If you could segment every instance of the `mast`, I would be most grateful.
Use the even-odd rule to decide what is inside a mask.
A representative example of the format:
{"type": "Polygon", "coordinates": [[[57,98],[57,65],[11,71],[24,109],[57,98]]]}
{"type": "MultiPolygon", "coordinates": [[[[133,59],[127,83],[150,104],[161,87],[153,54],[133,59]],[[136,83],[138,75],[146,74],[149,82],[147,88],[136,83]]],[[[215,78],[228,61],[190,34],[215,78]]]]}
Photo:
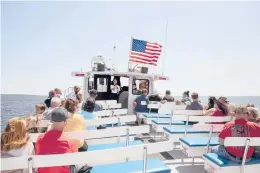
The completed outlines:
{"type": "Polygon", "coordinates": [[[166,20],[165,35],[164,51],[163,61],[162,62],[162,76],[164,74],[164,70],[166,55],[166,49],[167,41],[168,27],[168,17],[166,20]]]}

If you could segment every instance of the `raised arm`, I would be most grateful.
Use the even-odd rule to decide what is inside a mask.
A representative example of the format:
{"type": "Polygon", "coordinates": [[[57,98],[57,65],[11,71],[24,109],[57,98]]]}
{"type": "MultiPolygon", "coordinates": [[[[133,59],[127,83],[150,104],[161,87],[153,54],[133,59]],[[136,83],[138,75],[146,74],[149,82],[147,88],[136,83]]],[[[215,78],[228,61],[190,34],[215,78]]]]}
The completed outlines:
{"type": "Polygon", "coordinates": [[[215,108],[212,108],[208,110],[204,110],[203,113],[204,116],[210,116],[215,112],[215,108]]]}

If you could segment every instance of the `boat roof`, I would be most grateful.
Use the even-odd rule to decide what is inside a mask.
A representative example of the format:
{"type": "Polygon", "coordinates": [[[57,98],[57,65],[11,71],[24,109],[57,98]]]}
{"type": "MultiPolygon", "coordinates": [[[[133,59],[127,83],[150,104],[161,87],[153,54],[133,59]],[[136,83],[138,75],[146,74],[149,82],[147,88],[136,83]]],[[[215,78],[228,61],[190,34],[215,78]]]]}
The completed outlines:
{"type": "Polygon", "coordinates": [[[110,71],[91,71],[87,72],[72,72],[72,76],[77,77],[90,77],[95,74],[102,75],[120,76],[122,77],[137,76],[143,76],[147,77],[154,78],[154,80],[169,80],[169,77],[158,74],[153,74],[147,73],[149,74],[144,73],[132,72],[126,72],[110,71]]]}

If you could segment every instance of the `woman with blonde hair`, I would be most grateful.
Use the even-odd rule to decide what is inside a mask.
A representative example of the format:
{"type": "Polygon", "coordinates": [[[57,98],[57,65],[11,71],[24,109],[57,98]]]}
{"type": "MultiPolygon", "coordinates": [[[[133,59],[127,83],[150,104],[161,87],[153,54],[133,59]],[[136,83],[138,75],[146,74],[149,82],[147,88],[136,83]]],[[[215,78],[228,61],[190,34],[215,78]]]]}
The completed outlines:
{"type": "Polygon", "coordinates": [[[248,110],[247,116],[248,114],[247,119],[249,121],[259,123],[259,115],[257,110],[253,107],[247,107],[247,112],[248,110]]]}
{"type": "MultiPolygon", "coordinates": [[[[16,117],[9,120],[6,128],[4,132],[2,133],[1,138],[1,156],[2,158],[9,157],[14,157],[30,155],[34,154],[34,148],[33,143],[29,140],[29,136],[27,132],[26,125],[26,121],[23,119],[16,117]]],[[[30,171],[27,169],[11,171],[3,171],[3,173],[11,172],[22,173],[26,173],[30,171]]]]}

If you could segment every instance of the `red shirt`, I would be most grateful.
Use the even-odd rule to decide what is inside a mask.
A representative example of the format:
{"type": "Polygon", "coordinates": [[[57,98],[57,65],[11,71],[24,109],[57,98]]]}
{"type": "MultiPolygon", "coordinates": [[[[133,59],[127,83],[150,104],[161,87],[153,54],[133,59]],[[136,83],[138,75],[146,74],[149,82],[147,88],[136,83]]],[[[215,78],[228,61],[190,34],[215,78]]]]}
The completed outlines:
{"type": "MultiPolygon", "coordinates": [[[[222,117],[220,116],[225,116],[227,115],[223,115],[225,114],[221,111],[217,109],[216,110],[211,116],[215,116],[222,117]]],[[[210,124],[225,124],[222,122],[213,122],[210,124]]]]}
{"type": "MultiPolygon", "coordinates": [[[[36,145],[36,155],[61,154],[68,153],[78,152],[78,142],[75,140],[63,135],[62,131],[52,130],[50,130],[44,134],[40,135],[37,140],[36,145]]],[[[50,167],[38,168],[38,173],[69,173],[70,171],[69,166],[58,166],[56,167],[50,167]]]]}
{"type": "MultiPolygon", "coordinates": [[[[222,131],[221,131],[219,135],[219,138],[224,139],[227,137],[259,137],[260,135],[260,127],[258,124],[244,120],[245,119],[240,119],[226,123],[222,131]]],[[[244,147],[225,147],[226,149],[231,155],[242,158],[243,156],[244,151],[244,147]]],[[[249,147],[248,153],[247,154],[247,158],[250,158],[252,155],[254,151],[254,147],[249,147]]]]}

